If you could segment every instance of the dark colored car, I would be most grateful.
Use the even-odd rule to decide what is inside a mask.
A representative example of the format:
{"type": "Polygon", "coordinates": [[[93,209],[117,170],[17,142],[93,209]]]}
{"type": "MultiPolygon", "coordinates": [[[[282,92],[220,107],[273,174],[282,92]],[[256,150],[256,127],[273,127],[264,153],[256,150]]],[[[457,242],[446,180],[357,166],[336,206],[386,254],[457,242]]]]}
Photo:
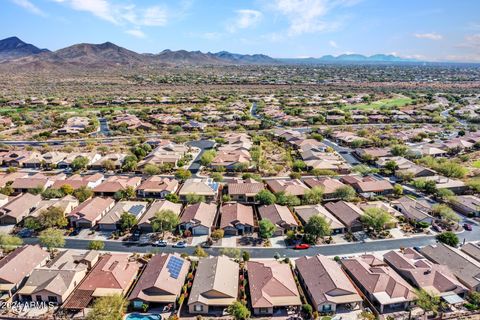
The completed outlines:
{"type": "Polygon", "coordinates": [[[463,226],[465,230],[470,231],[472,231],[472,226],[469,224],[465,223],[463,226]]]}
{"type": "Polygon", "coordinates": [[[33,236],[34,231],[31,229],[25,228],[21,230],[17,233],[17,237],[18,236],[22,238],[29,238],[33,236]]]}
{"type": "Polygon", "coordinates": [[[70,232],[69,236],[76,236],[80,233],[81,229],[80,228],[76,228],[71,232],[70,232]]]}

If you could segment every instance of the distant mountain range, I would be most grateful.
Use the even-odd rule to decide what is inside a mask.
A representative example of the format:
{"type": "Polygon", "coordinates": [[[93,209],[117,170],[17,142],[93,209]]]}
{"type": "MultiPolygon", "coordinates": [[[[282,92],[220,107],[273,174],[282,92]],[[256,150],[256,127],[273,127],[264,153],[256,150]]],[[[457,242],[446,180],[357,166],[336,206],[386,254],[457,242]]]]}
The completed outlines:
{"type": "Polygon", "coordinates": [[[391,55],[378,54],[369,57],[357,54],[345,54],[336,57],[329,55],[318,58],[286,59],[277,59],[261,54],[239,54],[223,51],[215,53],[195,51],[177,50],[179,51],[165,50],[157,54],[142,54],[121,47],[109,42],[98,44],[89,44],[85,43],[77,44],[53,52],[46,49],[41,49],[31,44],[26,43],[15,36],[0,40],[0,66],[24,67],[34,69],[66,67],[91,68],[102,68],[120,66],[134,67],[139,66],[172,65],[232,65],[299,64],[346,63],[366,63],[379,62],[386,63],[409,62],[419,62],[411,59],[406,59],[391,55]]]}

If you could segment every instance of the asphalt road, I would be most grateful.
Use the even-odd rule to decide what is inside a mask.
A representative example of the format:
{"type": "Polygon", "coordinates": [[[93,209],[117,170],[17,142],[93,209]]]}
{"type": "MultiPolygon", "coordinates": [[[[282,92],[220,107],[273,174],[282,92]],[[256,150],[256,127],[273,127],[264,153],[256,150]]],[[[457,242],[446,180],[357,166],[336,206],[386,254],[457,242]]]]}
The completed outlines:
{"type": "Polygon", "coordinates": [[[360,162],[353,154],[353,150],[349,148],[343,147],[327,139],[324,139],[322,142],[326,145],[332,148],[343,157],[346,162],[353,166],[360,164],[360,162]]]}
{"type": "MultiPolygon", "coordinates": [[[[425,236],[416,236],[408,238],[360,242],[340,244],[316,246],[310,248],[306,250],[295,250],[288,248],[238,248],[249,252],[252,258],[272,258],[277,254],[283,257],[295,258],[307,255],[310,256],[318,254],[333,256],[334,255],[343,256],[368,252],[391,250],[397,249],[401,247],[420,247],[436,243],[435,235],[427,235],[425,236]]],[[[193,254],[195,248],[191,246],[184,248],[174,248],[170,245],[164,248],[149,246],[140,246],[135,243],[106,240],[104,251],[121,252],[137,252],[141,253],[154,252],[161,252],[170,253],[175,252],[182,253],[193,254]]],[[[480,240],[480,226],[472,224],[473,231],[465,231],[458,234],[460,241],[472,242],[480,240]]],[[[65,248],[72,249],[87,249],[90,240],[80,239],[66,238],[65,248]]],[[[205,249],[209,254],[215,256],[221,254],[222,247],[213,247],[205,249]]],[[[28,238],[23,241],[29,244],[34,244],[38,243],[38,238],[28,238]]]]}

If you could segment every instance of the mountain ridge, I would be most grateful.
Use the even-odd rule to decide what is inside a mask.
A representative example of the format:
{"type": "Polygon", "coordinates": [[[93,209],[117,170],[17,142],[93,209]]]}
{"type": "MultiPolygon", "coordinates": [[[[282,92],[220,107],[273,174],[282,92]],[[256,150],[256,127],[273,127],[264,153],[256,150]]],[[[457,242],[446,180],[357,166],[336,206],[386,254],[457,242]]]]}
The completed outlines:
{"type": "Polygon", "coordinates": [[[340,63],[355,63],[386,62],[390,63],[405,62],[420,62],[416,60],[403,58],[392,55],[380,54],[369,56],[359,54],[325,55],[319,58],[273,58],[264,54],[243,54],[221,51],[214,53],[208,52],[166,49],[158,53],[139,53],[122,47],[110,42],[105,42],[100,44],[82,43],[76,44],[54,51],[39,48],[24,42],[17,37],[10,37],[0,41],[0,64],[31,67],[36,69],[62,67],[82,67],[91,68],[123,66],[179,65],[248,65],[303,64],[340,63]]]}

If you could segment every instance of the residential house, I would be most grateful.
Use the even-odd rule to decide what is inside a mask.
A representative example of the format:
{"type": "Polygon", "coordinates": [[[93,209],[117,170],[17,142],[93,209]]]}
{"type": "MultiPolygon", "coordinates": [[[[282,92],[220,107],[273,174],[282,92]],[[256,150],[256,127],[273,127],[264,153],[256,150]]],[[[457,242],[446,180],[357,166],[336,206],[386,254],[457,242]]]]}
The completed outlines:
{"type": "Polygon", "coordinates": [[[397,156],[395,157],[385,157],[379,158],[376,162],[377,167],[384,167],[387,162],[393,162],[397,165],[397,169],[395,171],[395,175],[400,178],[406,175],[410,175],[413,177],[423,177],[432,176],[436,174],[436,172],[428,168],[418,165],[407,159],[402,157],[397,156]]]}
{"type": "Polygon", "coordinates": [[[317,255],[312,257],[305,256],[295,260],[295,264],[298,278],[313,305],[314,310],[321,313],[335,313],[340,310],[353,310],[362,306],[362,299],[355,288],[346,275],[338,263],[327,257],[321,255],[317,255]]]}
{"type": "Polygon", "coordinates": [[[63,197],[58,199],[49,199],[41,200],[38,204],[32,212],[31,210],[30,216],[36,217],[42,212],[50,209],[51,208],[57,208],[61,210],[64,214],[68,214],[79,205],[79,201],[73,195],[67,195],[63,197]]]}
{"type": "Polygon", "coordinates": [[[227,151],[223,150],[218,152],[215,157],[210,164],[211,167],[215,169],[218,168],[224,168],[229,171],[234,171],[238,168],[246,168],[250,167],[251,157],[249,151],[245,150],[231,150],[227,151]]]}
{"type": "Polygon", "coordinates": [[[478,217],[480,214],[480,198],[472,195],[465,195],[461,196],[457,196],[450,200],[450,204],[454,210],[462,214],[466,215],[470,217],[478,217]]]}
{"type": "Polygon", "coordinates": [[[1,155],[1,162],[4,166],[13,167],[21,167],[37,169],[41,168],[42,157],[40,153],[35,151],[27,151],[10,151],[5,154],[1,155]]]}
{"type": "Polygon", "coordinates": [[[71,186],[73,189],[77,189],[83,187],[92,189],[99,185],[103,181],[104,177],[102,173],[94,173],[96,174],[86,175],[82,176],[78,174],[75,174],[63,180],[56,180],[51,187],[53,189],[60,189],[62,186],[67,185],[71,186]]]}
{"type": "Polygon", "coordinates": [[[112,198],[108,198],[94,197],[83,202],[70,213],[67,217],[70,223],[73,227],[84,228],[90,228],[96,225],[99,220],[114,206],[115,202],[112,198]]]}
{"type": "Polygon", "coordinates": [[[321,177],[317,178],[308,178],[303,181],[307,186],[311,188],[318,187],[322,188],[323,192],[323,200],[327,201],[334,200],[338,199],[336,195],[336,191],[340,188],[345,187],[345,184],[340,181],[340,180],[328,177],[321,177]]]}
{"type": "Polygon", "coordinates": [[[132,188],[135,190],[140,185],[141,181],[141,177],[133,176],[132,177],[126,176],[111,176],[105,180],[94,188],[93,189],[94,194],[98,196],[114,196],[117,192],[126,190],[128,188],[132,188]]]}
{"type": "Polygon", "coordinates": [[[277,227],[274,235],[278,236],[283,235],[286,231],[290,230],[294,230],[298,227],[298,223],[287,206],[281,206],[277,204],[270,205],[264,205],[259,207],[258,210],[260,216],[262,220],[267,219],[273,223],[277,227]]]}
{"type": "Polygon", "coordinates": [[[6,186],[7,185],[11,185],[16,179],[23,178],[28,176],[28,173],[24,172],[14,172],[10,173],[0,173],[0,188],[2,188],[6,186]]]}
{"type": "Polygon", "coordinates": [[[293,276],[291,268],[289,264],[281,263],[275,260],[266,260],[262,261],[247,261],[246,266],[248,273],[250,296],[254,315],[273,315],[276,310],[290,308],[294,307],[298,308],[302,304],[296,283],[293,276]]]}
{"type": "MultiPolygon", "coordinates": [[[[102,157],[99,153],[91,152],[89,153],[71,153],[66,155],[66,157],[59,162],[57,164],[57,168],[60,169],[64,169],[71,168],[73,162],[78,158],[86,158],[87,160],[87,166],[90,166],[100,160],[102,157]]],[[[101,167],[98,168],[101,169],[101,167]]]]}
{"type": "Polygon", "coordinates": [[[137,189],[137,193],[139,197],[146,198],[156,198],[163,199],[167,195],[176,192],[178,188],[179,184],[177,180],[169,178],[165,178],[158,176],[151,176],[142,182],[137,189]]]}
{"type": "Polygon", "coordinates": [[[387,148],[381,148],[373,147],[371,148],[359,148],[355,149],[354,153],[359,159],[366,160],[375,160],[382,157],[390,157],[391,153],[389,149],[387,148]]]}
{"type": "Polygon", "coordinates": [[[309,188],[298,179],[286,180],[279,179],[277,180],[267,180],[266,183],[268,188],[274,193],[279,193],[283,192],[286,194],[293,195],[298,197],[302,197],[309,188]]]}
{"type": "Polygon", "coordinates": [[[120,201],[115,204],[113,208],[109,211],[98,221],[99,230],[112,231],[116,230],[120,228],[120,221],[122,214],[127,213],[133,215],[138,220],[145,213],[148,203],[149,202],[137,201],[120,201]]]}
{"type": "Polygon", "coordinates": [[[480,264],[472,258],[458,250],[441,243],[436,244],[423,247],[420,251],[422,254],[430,260],[436,263],[447,266],[452,273],[457,277],[460,282],[470,290],[476,291],[480,291],[480,264]]]}
{"type": "Polygon", "coordinates": [[[386,313],[402,311],[413,305],[416,298],[413,287],[384,262],[372,255],[361,255],[363,256],[341,260],[342,267],[357,286],[378,311],[380,313],[386,313]]]}
{"type": "Polygon", "coordinates": [[[162,211],[167,210],[171,211],[180,216],[182,205],[180,204],[174,203],[167,200],[155,200],[150,206],[143,216],[139,220],[137,225],[139,229],[143,232],[153,232],[151,221],[155,218],[155,214],[162,211]]]}
{"type": "Polygon", "coordinates": [[[194,194],[205,197],[205,202],[211,202],[216,200],[218,193],[219,187],[219,183],[215,182],[210,178],[192,178],[186,180],[180,189],[178,193],[180,199],[184,202],[186,202],[186,199],[189,194],[194,194]]]}
{"type": "Polygon", "coordinates": [[[253,233],[254,229],[254,214],[253,207],[245,205],[238,203],[225,203],[220,209],[220,228],[223,229],[226,235],[241,235],[253,233]]]}
{"type": "Polygon", "coordinates": [[[93,268],[64,303],[63,308],[67,310],[71,310],[80,311],[89,306],[94,299],[101,297],[117,294],[122,296],[128,292],[128,290],[135,280],[140,268],[140,264],[135,260],[130,258],[130,254],[112,254],[108,253],[101,256],[93,268]]]}
{"type": "Polygon", "coordinates": [[[478,243],[476,243],[471,242],[463,245],[462,244],[461,251],[474,259],[479,262],[480,262],[480,247],[478,243]]]}
{"type": "Polygon", "coordinates": [[[191,314],[207,314],[212,311],[217,310],[222,310],[230,305],[237,300],[238,293],[239,271],[239,265],[226,256],[219,256],[201,259],[199,260],[194,280],[188,302],[188,309],[191,314]]]}
{"type": "Polygon", "coordinates": [[[390,214],[391,216],[391,221],[386,224],[385,226],[388,230],[389,229],[397,227],[399,220],[398,218],[403,215],[401,213],[392,207],[387,203],[383,201],[378,200],[376,201],[371,201],[360,203],[359,202],[358,207],[362,209],[365,212],[366,209],[371,208],[375,208],[380,209],[390,214]]]}
{"type": "Polygon", "coordinates": [[[52,151],[46,153],[42,155],[43,160],[42,162],[42,166],[46,168],[51,169],[57,168],[58,163],[59,163],[64,159],[65,159],[68,154],[64,152],[52,151]]]}
{"type": "Polygon", "coordinates": [[[414,249],[410,248],[400,250],[387,252],[384,256],[385,262],[410,283],[415,287],[420,288],[443,298],[447,303],[451,301],[454,304],[462,303],[468,289],[458,281],[456,277],[447,266],[431,262],[414,249]]]}
{"type": "Polygon", "coordinates": [[[334,216],[320,204],[314,205],[307,205],[294,207],[295,212],[300,219],[304,226],[309,221],[311,217],[316,216],[320,216],[324,218],[327,222],[333,234],[340,234],[345,232],[346,226],[342,223],[334,216]]]}
{"type": "Polygon", "coordinates": [[[349,232],[357,232],[363,230],[363,226],[361,222],[360,218],[363,213],[363,211],[354,204],[343,201],[332,202],[328,202],[323,206],[329,211],[346,227],[349,232]]]}
{"type": "Polygon", "coordinates": [[[86,128],[90,125],[90,119],[87,117],[74,116],[76,117],[70,117],[66,122],[65,126],[59,129],[55,130],[52,134],[57,135],[78,134],[84,132],[86,128]]]}
{"type": "Polygon", "coordinates": [[[456,194],[461,194],[465,192],[467,188],[467,187],[463,181],[458,179],[454,179],[438,175],[433,175],[435,176],[431,176],[419,178],[415,178],[414,180],[434,181],[436,189],[438,190],[445,189],[449,190],[456,194]]]}
{"type": "Polygon", "coordinates": [[[0,260],[0,301],[8,301],[16,291],[24,284],[25,280],[32,272],[35,268],[44,265],[50,257],[49,253],[45,251],[38,245],[25,245],[15,249],[0,260]]]}
{"type": "Polygon", "coordinates": [[[180,218],[179,230],[187,230],[191,231],[192,235],[210,235],[211,230],[214,224],[215,219],[217,211],[217,207],[215,203],[206,203],[200,202],[200,203],[189,205],[187,205],[182,214],[180,218]]]}
{"type": "Polygon", "coordinates": [[[89,165],[90,169],[95,170],[105,170],[104,165],[106,161],[112,162],[115,169],[116,170],[120,170],[124,160],[127,155],[126,154],[116,153],[110,153],[93,162],[89,165]]]}
{"type": "Polygon", "coordinates": [[[425,199],[415,199],[405,196],[397,200],[391,202],[394,208],[404,215],[408,220],[415,222],[425,222],[431,224],[434,220],[431,215],[432,209],[432,204],[425,199]]]}
{"type": "Polygon", "coordinates": [[[342,182],[350,185],[360,194],[367,197],[370,195],[388,195],[393,193],[393,187],[389,181],[384,179],[380,179],[373,176],[345,176],[341,178],[342,182]]]}
{"type": "Polygon", "coordinates": [[[59,253],[54,259],[43,266],[34,269],[28,278],[24,286],[18,291],[19,299],[24,302],[32,301],[40,303],[45,302],[52,303],[56,305],[61,305],[86,275],[91,266],[97,262],[99,257],[99,253],[94,251],[89,251],[80,254],[76,253],[71,250],[66,250],[59,253]]]}
{"type": "Polygon", "coordinates": [[[13,224],[18,224],[21,220],[27,216],[37,207],[41,200],[41,195],[34,195],[29,193],[25,193],[17,196],[7,203],[7,204],[0,208],[0,225],[13,224]]]}
{"type": "Polygon", "coordinates": [[[151,307],[168,304],[176,305],[177,301],[181,294],[184,283],[190,267],[190,262],[179,255],[180,254],[156,254],[149,260],[145,268],[128,298],[132,303],[134,308],[143,310],[144,305],[151,307]]]}
{"type": "Polygon", "coordinates": [[[227,193],[230,197],[232,201],[248,203],[255,203],[255,196],[261,191],[265,189],[264,184],[253,179],[248,179],[244,180],[238,180],[233,183],[227,183],[227,193]]]}

